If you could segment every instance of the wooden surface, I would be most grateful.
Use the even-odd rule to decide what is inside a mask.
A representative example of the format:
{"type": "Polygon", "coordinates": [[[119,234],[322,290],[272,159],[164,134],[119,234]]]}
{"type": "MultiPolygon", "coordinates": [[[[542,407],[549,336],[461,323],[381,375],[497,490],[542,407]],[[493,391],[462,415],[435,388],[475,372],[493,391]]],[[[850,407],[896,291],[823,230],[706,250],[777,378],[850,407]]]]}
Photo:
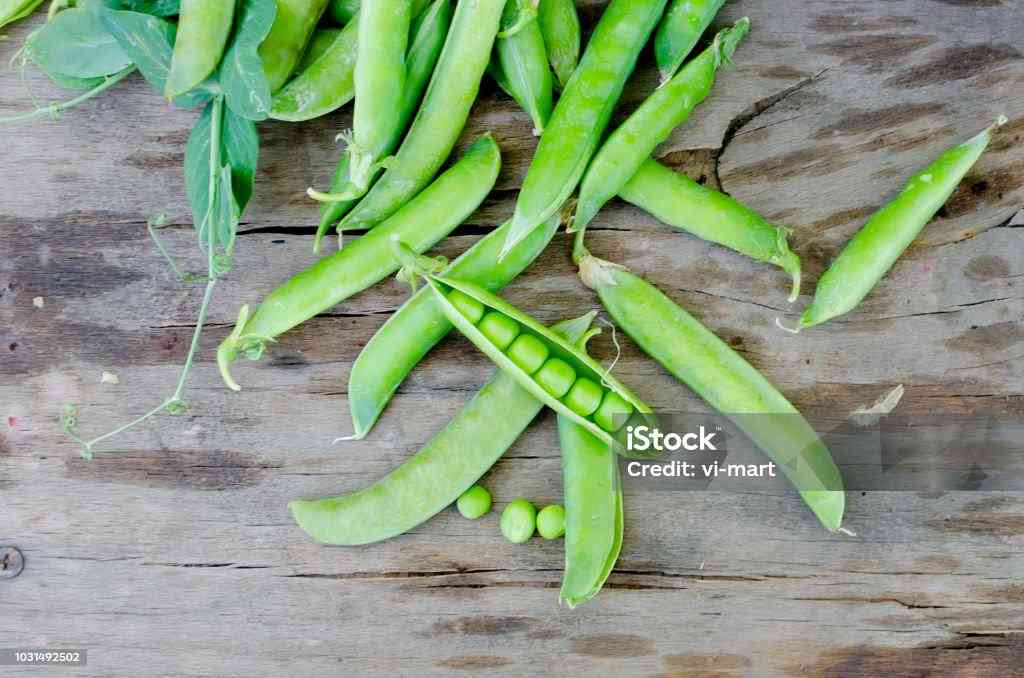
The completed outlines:
{"type": "MultiPolygon", "coordinates": [[[[626,533],[622,557],[600,597],[575,611],[557,606],[562,543],[509,544],[499,535],[497,511],[516,496],[559,502],[561,482],[553,416],[542,415],[486,478],[498,510],[475,523],[447,511],[403,537],[361,549],[316,546],[289,520],[286,501],[356,489],[378,478],[417,450],[489,376],[492,367],[460,337],[450,337],[415,370],[368,440],[333,446],[330,439],[350,432],[345,392],[352,360],[406,293],[394,281],[379,285],[282,337],[261,363],[238,364],[239,395],[222,388],[211,357],[242,302],[254,302],[309,262],[314,209],[302,189],[326,182],[335,153],[331,138],[351,120],[347,111],[303,125],[266,123],[255,201],[246,214],[235,270],[216,298],[184,416],[159,418],[108,444],[90,463],[57,430],[57,413],[67,401],[82,404],[82,432],[95,434],[148,409],[172,389],[194,322],[201,290],[174,282],[144,233],[147,216],[169,214],[168,247],[191,268],[202,267],[184,198],[180,162],[194,113],[170,109],[137,77],[58,119],[0,128],[0,543],[20,546],[27,563],[20,577],[0,580],[0,647],[85,647],[90,665],[61,675],[487,675],[832,676],[1011,676],[1024,668],[1024,495],[1007,493],[849,493],[847,524],[858,536],[829,536],[793,496],[632,492],[625,497],[626,533]],[[118,375],[118,385],[99,382],[104,370],[118,375]]],[[[793,242],[809,273],[803,304],[822,268],[870,213],[896,193],[904,179],[944,149],[1005,114],[1011,119],[942,213],[855,314],[794,338],[776,330],[774,318],[795,319],[781,272],[674,231],[616,200],[593,224],[590,248],[645,275],[738,349],[802,409],[844,413],[904,383],[900,413],[1024,415],[1024,50],[1024,12],[1017,0],[732,0],[717,24],[749,15],[754,29],[709,99],[657,154],[666,162],[724,190],[795,231],[793,242]]],[[[462,142],[493,129],[506,157],[497,192],[439,251],[454,256],[508,215],[535,143],[527,117],[487,83],[462,142]]],[[[547,323],[598,305],[569,264],[567,237],[562,236],[508,291],[508,297],[547,323]]],[[[700,407],[698,400],[626,340],[616,373],[657,408],[700,407]]],[[[13,72],[0,79],[0,116],[24,110],[29,89],[44,101],[61,95],[31,71],[23,85],[13,72]]],[[[647,53],[624,98],[628,109],[648,94],[656,77],[647,53]]],[[[12,29],[0,55],[5,63],[36,19],[12,29]]],[[[607,333],[592,344],[601,360],[615,354],[607,333]]],[[[588,25],[600,14],[599,3],[581,7],[588,25]]]]}

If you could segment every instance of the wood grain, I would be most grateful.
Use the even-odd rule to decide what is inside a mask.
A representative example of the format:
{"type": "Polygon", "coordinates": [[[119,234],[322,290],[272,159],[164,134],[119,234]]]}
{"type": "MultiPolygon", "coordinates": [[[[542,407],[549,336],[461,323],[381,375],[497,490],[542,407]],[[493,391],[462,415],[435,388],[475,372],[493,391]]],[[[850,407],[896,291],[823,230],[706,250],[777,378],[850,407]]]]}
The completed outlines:
{"type": "MultiPolygon", "coordinates": [[[[0,212],[0,544],[16,544],[27,557],[22,575],[0,581],[0,647],[87,647],[90,664],[75,675],[488,675],[757,676],[1020,676],[1024,665],[1024,500],[1019,493],[850,492],[847,524],[858,536],[828,536],[799,501],[790,495],[629,492],[623,555],[600,597],[573,612],[556,605],[563,558],[560,543],[509,544],[500,537],[497,512],[471,523],[448,511],[400,538],[363,548],[322,548],[297,530],[285,502],[361,488],[403,461],[447,421],[491,373],[491,365],[458,336],[447,339],[416,369],[365,442],[330,445],[349,430],[346,378],[361,347],[407,294],[393,280],[370,289],[282,337],[262,362],[239,364],[240,395],[222,389],[211,356],[242,303],[254,302],[312,261],[309,242],[317,214],[302,190],[326,183],[337,148],[332,137],[351,122],[348,110],[303,125],[265,123],[257,191],[239,239],[236,268],[216,298],[183,416],[163,416],[112,442],[87,463],[56,428],[63,403],[82,403],[82,430],[92,434],[147,410],[171,389],[193,327],[201,290],[174,281],[144,233],[148,216],[168,213],[167,247],[189,270],[202,267],[182,190],[181,155],[195,112],[172,110],[138,78],[59,118],[0,128],[4,193],[0,212]],[[100,383],[103,370],[117,374],[119,384],[100,383]]],[[[590,249],[642,273],[728,341],[805,411],[849,411],[904,383],[903,414],[1024,417],[1024,235],[1018,215],[1024,208],[1024,15],[1014,0],[895,0],[883,3],[732,0],[715,24],[750,16],[753,30],[707,102],[655,153],[662,161],[725,191],[795,231],[792,241],[808,269],[805,303],[819,273],[865,219],[935,154],[1005,114],[1011,119],[941,213],[856,313],[794,338],[777,331],[774,318],[795,319],[783,273],[675,231],[617,200],[593,222],[590,249]]],[[[436,251],[454,256],[508,215],[535,145],[528,117],[487,83],[459,146],[492,129],[506,156],[498,188],[478,213],[436,251]]],[[[560,463],[552,417],[544,413],[486,477],[498,510],[518,495],[543,503],[561,501],[560,463]]],[[[569,238],[560,235],[540,260],[508,288],[508,298],[547,323],[598,305],[569,263],[569,238]]],[[[657,408],[702,407],[699,400],[619,335],[618,375],[657,408]]],[[[32,71],[0,79],[0,116],[26,109],[28,87],[43,102],[65,96],[32,71]]],[[[646,53],[617,115],[641,102],[657,79],[646,53]]],[[[10,28],[0,58],[8,59],[38,17],[10,28]]],[[[597,358],[611,360],[615,350],[608,332],[592,345],[597,358]]],[[[585,24],[594,24],[603,3],[580,4],[585,24]]]]}

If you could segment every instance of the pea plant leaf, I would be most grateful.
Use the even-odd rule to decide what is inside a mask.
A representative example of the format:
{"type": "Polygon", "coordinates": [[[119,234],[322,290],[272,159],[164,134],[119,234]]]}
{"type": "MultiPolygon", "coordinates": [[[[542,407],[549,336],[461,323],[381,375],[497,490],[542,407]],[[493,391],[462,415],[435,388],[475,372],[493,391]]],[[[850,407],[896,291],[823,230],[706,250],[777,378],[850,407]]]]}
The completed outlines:
{"type": "Polygon", "coordinates": [[[95,13],[86,8],[74,8],[59,12],[27,40],[27,53],[30,59],[46,73],[82,79],[102,77],[114,74],[131,65],[133,61],[119,42],[110,33],[95,13]]]}
{"type": "Polygon", "coordinates": [[[277,11],[277,3],[273,0],[241,0],[236,12],[235,33],[221,63],[218,78],[228,107],[238,115],[251,120],[267,119],[271,103],[271,94],[258,49],[269,32],[277,11]]]}
{"type": "Polygon", "coordinates": [[[160,17],[171,17],[180,14],[180,0],[120,0],[118,3],[120,9],[142,13],[160,17]]]}
{"type": "Polygon", "coordinates": [[[258,136],[253,122],[236,114],[229,108],[218,108],[213,101],[205,109],[194,127],[186,145],[185,156],[186,193],[193,213],[193,222],[204,244],[211,233],[217,247],[227,250],[233,242],[235,228],[242,212],[252,195],[254,176],[258,159],[258,136]],[[223,111],[217,130],[221,168],[211,171],[211,146],[214,129],[214,115],[216,110],[223,111]],[[224,196],[225,189],[231,193],[231,201],[224,196]],[[214,201],[210,202],[211,186],[214,191],[214,201]]]}
{"type": "MultiPolygon", "coordinates": [[[[168,76],[176,33],[175,25],[161,18],[139,12],[110,9],[97,3],[90,6],[99,18],[107,32],[114,38],[149,83],[162,94],[168,76]]],[[[208,102],[214,93],[207,88],[201,87],[175,99],[174,103],[179,106],[189,108],[198,106],[208,102]]]]}

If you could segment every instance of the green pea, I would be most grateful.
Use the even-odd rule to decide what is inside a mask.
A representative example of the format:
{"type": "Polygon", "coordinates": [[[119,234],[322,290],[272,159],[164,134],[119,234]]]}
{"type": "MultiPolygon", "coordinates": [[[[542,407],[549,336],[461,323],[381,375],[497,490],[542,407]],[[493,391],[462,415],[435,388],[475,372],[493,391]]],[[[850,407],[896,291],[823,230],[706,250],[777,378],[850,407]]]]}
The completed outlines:
{"type": "Polygon", "coordinates": [[[581,416],[587,417],[594,413],[600,406],[604,391],[601,386],[589,379],[581,376],[573,385],[563,401],[568,407],[581,416]]]}
{"type": "Polygon", "coordinates": [[[515,320],[497,311],[491,311],[486,314],[478,325],[479,330],[502,351],[506,350],[520,332],[520,326],[515,320]]]}
{"type": "Polygon", "coordinates": [[[535,378],[542,388],[556,398],[560,398],[568,392],[576,379],[576,372],[569,364],[559,358],[551,358],[539,370],[535,378]]]}
{"type": "Polygon", "coordinates": [[[479,323],[484,313],[484,307],[482,303],[475,299],[458,290],[452,290],[448,297],[451,304],[465,317],[474,325],[479,323]]]}
{"type": "Polygon", "coordinates": [[[538,533],[545,539],[552,540],[562,537],[565,533],[565,511],[563,507],[559,505],[554,504],[544,507],[538,514],[536,520],[538,533]]]}
{"type": "Polygon", "coordinates": [[[512,343],[507,352],[508,357],[521,369],[531,375],[541,368],[549,354],[549,350],[545,344],[535,337],[529,334],[522,334],[512,343]]]}
{"type": "Polygon", "coordinates": [[[511,542],[519,544],[524,543],[533,537],[536,527],[537,511],[533,505],[525,499],[519,498],[508,504],[501,515],[500,528],[503,536],[511,542]]]}
{"type": "Polygon", "coordinates": [[[458,510],[463,517],[472,520],[478,519],[490,511],[492,504],[492,498],[487,489],[479,485],[474,485],[459,497],[456,504],[458,510]]]}
{"type": "Polygon", "coordinates": [[[613,391],[608,391],[605,395],[600,406],[593,416],[594,421],[603,429],[609,432],[615,432],[621,428],[630,414],[634,411],[634,407],[613,391]]]}

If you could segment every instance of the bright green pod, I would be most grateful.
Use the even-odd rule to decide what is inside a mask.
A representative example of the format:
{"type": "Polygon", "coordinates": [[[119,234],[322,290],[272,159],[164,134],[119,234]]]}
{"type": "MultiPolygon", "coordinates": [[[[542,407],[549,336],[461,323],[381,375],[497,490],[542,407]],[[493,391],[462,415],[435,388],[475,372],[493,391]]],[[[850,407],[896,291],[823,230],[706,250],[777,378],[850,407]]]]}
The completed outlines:
{"type": "MultiPolygon", "coordinates": [[[[360,353],[352,367],[348,385],[349,406],[353,422],[355,440],[363,438],[370,430],[401,383],[430,350],[453,329],[429,288],[422,288],[400,307],[375,334],[360,353]]],[[[559,224],[559,218],[550,219],[499,261],[498,255],[510,225],[506,223],[485,236],[459,257],[444,271],[446,275],[473,282],[493,292],[501,289],[524,270],[546,247],[553,237],[559,224]]]]}
{"type": "Polygon", "coordinates": [[[585,378],[578,378],[563,400],[568,407],[581,416],[588,417],[595,413],[602,402],[604,391],[599,384],[585,378]]]}
{"type": "Polygon", "coordinates": [[[488,309],[502,313],[514,320],[522,327],[522,333],[512,345],[510,351],[528,335],[542,343],[550,356],[565,362],[579,375],[601,384],[614,391],[643,414],[651,414],[651,409],[584,351],[553,332],[503,299],[472,283],[442,276],[430,272],[431,260],[417,256],[406,244],[393,240],[397,255],[402,261],[405,273],[423,277],[448,320],[499,367],[508,372],[525,388],[546,405],[582,425],[622,454],[627,454],[621,443],[594,422],[577,414],[542,387],[536,378],[520,367],[509,355],[499,349],[466,317],[449,300],[449,293],[456,290],[474,298],[488,309]]]}
{"type": "Polygon", "coordinates": [[[423,252],[446,236],[476,210],[493,187],[501,166],[500,149],[488,133],[474,143],[459,161],[440,176],[424,191],[378,228],[330,256],[322,258],[305,270],[294,276],[268,295],[250,316],[247,305],[242,309],[235,329],[218,347],[217,358],[223,379],[231,389],[240,389],[229,374],[229,367],[241,351],[258,358],[266,343],[288,330],[387,277],[398,268],[389,244],[391,236],[405,238],[413,249],[423,252]]]}
{"type": "Polygon", "coordinates": [[[581,28],[574,0],[540,0],[538,8],[538,20],[548,58],[560,89],[565,87],[577,65],[581,46],[581,28]]]}
{"type": "Polygon", "coordinates": [[[565,566],[559,600],[573,608],[593,598],[601,589],[612,570],[621,550],[623,535],[623,504],[617,459],[604,442],[584,428],[563,416],[558,416],[558,430],[562,456],[565,515],[565,566]]]}
{"type": "MultiPolygon", "coordinates": [[[[399,107],[400,119],[385,153],[390,153],[399,145],[402,136],[419,105],[442,49],[452,20],[453,10],[451,0],[436,0],[419,13],[413,23],[406,65],[405,85],[399,107]]],[[[326,232],[358,202],[358,197],[322,203],[320,207],[321,218],[314,241],[314,253],[319,252],[321,241],[326,232]]],[[[341,193],[349,185],[350,171],[350,154],[346,151],[341,154],[332,179],[329,194],[341,193]]],[[[422,4],[423,0],[414,0],[413,7],[414,11],[422,4]]],[[[379,170],[371,180],[379,175],[379,170]]]]}
{"type": "Polygon", "coordinates": [[[234,0],[182,0],[170,67],[163,95],[169,100],[188,92],[208,78],[218,66],[225,50],[231,30],[235,6],[234,0]]]}
{"type": "Polygon", "coordinates": [[[337,38],[341,33],[343,29],[336,27],[317,28],[311,37],[308,45],[296,67],[296,72],[301,72],[305,70],[325,54],[337,38]]]}
{"type": "MultiPolygon", "coordinates": [[[[553,103],[553,79],[540,26],[535,18],[524,23],[514,34],[496,39],[495,50],[499,72],[499,83],[530,116],[533,123],[535,136],[541,135],[551,114],[553,103]]],[[[503,22],[511,21],[510,12],[516,8],[518,0],[507,0],[503,22]]]]}
{"type": "Polygon", "coordinates": [[[264,65],[264,69],[271,93],[275,93],[286,84],[296,68],[319,20],[327,7],[327,0],[276,0],[277,12],[269,34],[261,44],[258,51],[264,65]]]}
{"type": "Polygon", "coordinates": [[[672,0],[655,34],[654,43],[655,56],[662,83],[667,82],[677,71],[699,40],[726,0],[672,0]]]}
{"type": "Polygon", "coordinates": [[[506,352],[509,359],[520,369],[529,375],[535,374],[543,365],[550,354],[549,348],[539,339],[531,334],[522,334],[509,347],[506,352]]]}
{"type": "Polygon", "coordinates": [[[572,366],[558,358],[552,358],[546,362],[534,376],[538,384],[547,392],[554,397],[560,399],[567,394],[576,379],[576,374],[572,366]]]}
{"type": "Polygon", "coordinates": [[[289,121],[304,121],[324,115],[351,101],[354,94],[354,72],[356,57],[358,30],[358,21],[352,21],[342,29],[322,55],[273,95],[270,117],[278,120],[289,121]]]}
{"type": "Polygon", "coordinates": [[[43,0],[0,0],[0,28],[26,17],[42,4],[43,0]]]}
{"type": "Polygon", "coordinates": [[[338,230],[371,228],[392,214],[427,185],[446,160],[464,127],[488,63],[495,38],[498,31],[504,0],[474,0],[457,4],[448,35],[419,110],[397,152],[385,172],[358,204],[339,223],[338,230]]]}
{"type": "Polygon", "coordinates": [[[799,257],[790,250],[787,239],[789,230],[773,225],[763,217],[730,196],[699,184],[688,177],[672,170],[651,159],[646,159],[633,176],[619,191],[619,197],[649,213],[664,223],[708,241],[717,243],[754,259],[777,265],[792,276],[792,283],[789,301],[794,302],[798,298],[801,284],[801,263],[799,257]]]}
{"type": "Polygon", "coordinates": [[[327,7],[327,14],[334,22],[340,26],[346,25],[356,14],[360,8],[360,0],[330,0],[327,7]]]}
{"type": "Polygon", "coordinates": [[[729,60],[739,43],[749,30],[749,21],[744,17],[731,28],[721,31],[710,46],[676,75],[647,98],[606,140],[587,169],[581,185],[573,226],[577,233],[577,242],[582,242],[584,229],[604,204],[618,193],[653,152],[711,91],[718,68],[729,60]]]}
{"type": "Polygon", "coordinates": [[[853,310],[885,275],[925,226],[943,206],[988,146],[993,130],[1007,121],[1001,116],[994,124],[966,142],[944,152],[931,164],[910,178],[897,198],[875,213],[850,241],[818,281],[813,302],[803,313],[797,330],[820,324],[853,310]]]}
{"type": "Polygon", "coordinates": [[[840,530],[845,504],[841,475],[824,443],[791,403],[759,372],[727,344],[653,286],[622,267],[588,256],[580,262],[580,278],[597,292],[605,308],[619,325],[645,352],[722,414],[728,417],[779,466],[824,526],[831,531],[840,530]]]}
{"type": "Polygon", "coordinates": [[[490,312],[478,323],[478,327],[485,336],[502,350],[507,350],[519,334],[520,328],[516,322],[504,315],[497,312],[490,312]]]}
{"type": "MultiPolygon", "coordinates": [[[[334,497],[311,501],[292,501],[289,505],[292,515],[302,529],[319,542],[327,544],[354,545],[377,542],[409,531],[452,504],[482,477],[516,440],[544,406],[500,369],[495,375],[459,413],[413,457],[366,489],[334,497]]],[[[576,342],[588,331],[595,314],[591,314],[555,325],[553,330],[564,335],[570,341],[576,342]]]]}
{"type": "Polygon", "coordinates": [[[604,12],[588,43],[579,65],[566,85],[541,138],[517,199],[510,232],[502,252],[502,256],[537,226],[558,212],[575,189],[598,145],[629,76],[633,71],[640,52],[662,14],[667,0],[612,0],[604,12]]]}

